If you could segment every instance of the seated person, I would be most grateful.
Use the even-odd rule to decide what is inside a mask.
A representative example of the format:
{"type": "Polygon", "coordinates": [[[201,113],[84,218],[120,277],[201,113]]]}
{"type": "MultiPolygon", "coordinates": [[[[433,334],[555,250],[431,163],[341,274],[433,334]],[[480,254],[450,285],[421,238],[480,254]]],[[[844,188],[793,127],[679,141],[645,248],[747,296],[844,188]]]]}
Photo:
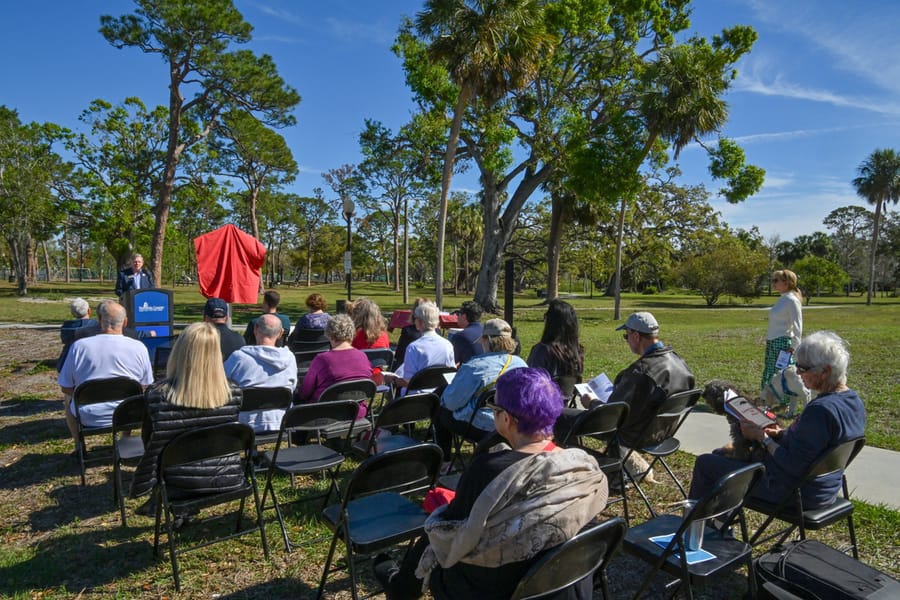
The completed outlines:
{"type": "Polygon", "coordinates": [[[99,326],[98,322],[94,319],[90,318],[90,308],[88,303],[82,298],[75,298],[70,303],[69,307],[71,315],[75,318],[63,321],[60,330],[60,337],[63,347],[60,356],[57,361],[57,371],[60,371],[70,346],[74,340],[76,332],[82,328],[99,326]]]}
{"type": "Polygon", "coordinates": [[[577,315],[573,306],[557,298],[549,302],[544,318],[544,326],[540,342],[533,346],[527,360],[529,367],[545,369],[553,378],[567,376],[578,377],[582,375],[584,360],[584,349],[579,338],[579,327],[577,315]]]}
{"type": "Polygon", "coordinates": [[[418,305],[414,311],[414,323],[417,329],[423,333],[421,337],[410,344],[406,350],[404,362],[399,369],[403,371],[393,378],[395,386],[401,388],[401,395],[405,394],[410,380],[419,372],[427,367],[440,366],[455,367],[454,349],[452,344],[436,332],[439,321],[439,309],[433,302],[425,302],[418,305]]]}
{"type": "MultiPolygon", "coordinates": [[[[60,354],[57,360],[57,371],[61,371],[64,363],[74,341],[85,338],[94,336],[101,333],[101,328],[99,322],[94,319],[84,319],[81,326],[70,329],[65,332],[61,330],[61,338],[64,344],[60,354]]],[[[147,337],[155,337],[157,333],[153,330],[138,331],[133,327],[129,326],[127,319],[124,328],[123,326],[122,334],[127,337],[137,340],[147,337]]],[[[99,318],[102,313],[102,307],[107,303],[112,303],[117,304],[117,301],[107,300],[99,303],[96,312],[99,318]]],[[[71,321],[67,321],[63,324],[68,323],[71,321]]]]}
{"type": "Polygon", "coordinates": [[[288,338],[289,342],[297,341],[297,334],[299,334],[299,330],[318,329],[324,330],[331,315],[324,311],[327,305],[325,298],[320,293],[313,293],[306,298],[305,303],[309,312],[299,318],[294,330],[288,338]]]}
{"type": "MultiPolygon", "coordinates": [[[[331,347],[329,351],[318,354],[311,363],[308,371],[304,376],[300,387],[295,395],[295,400],[301,403],[317,402],[323,391],[332,385],[339,382],[372,377],[372,367],[366,354],[350,345],[354,334],[354,324],[348,315],[336,315],[331,317],[325,329],[325,333],[329,340],[331,347]]],[[[367,412],[367,406],[362,402],[357,419],[365,418],[367,412]]]]}
{"type": "Polygon", "coordinates": [[[405,352],[410,343],[418,339],[422,336],[422,332],[416,328],[414,316],[415,310],[421,303],[430,301],[426,298],[420,297],[415,299],[410,316],[410,324],[403,327],[400,334],[394,353],[394,369],[403,363],[405,358],[405,352]]]}
{"type": "Polygon", "coordinates": [[[245,344],[243,336],[230,328],[228,324],[229,316],[228,304],[222,299],[213,297],[208,299],[204,307],[204,312],[203,321],[211,323],[218,332],[220,337],[220,349],[223,361],[229,357],[234,351],[244,346],[245,344]]]}
{"type": "Polygon", "coordinates": [[[356,333],[352,340],[352,346],[360,350],[376,348],[389,348],[390,344],[386,329],[387,325],[378,305],[368,298],[360,297],[353,304],[351,314],[356,329],[356,333]]]}
{"type": "MultiPolygon", "coordinates": [[[[285,345],[285,339],[288,331],[290,331],[291,323],[288,316],[280,313],[277,311],[281,299],[280,294],[274,290],[269,290],[264,293],[262,305],[263,310],[263,314],[273,314],[280,320],[283,334],[276,342],[276,346],[281,347],[285,345]]],[[[256,323],[260,317],[256,317],[248,323],[244,333],[244,337],[245,343],[251,345],[257,343],[254,328],[256,323]]]]}
{"type": "MultiPolygon", "coordinates": [[[[483,354],[474,356],[460,367],[451,383],[445,389],[441,398],[441,405],[435,425],[436,441],[443,451],[445,459],[450,457],[453,434],[466,434],[467,425],[475,410],[479,396],[495,384],[499,376],[508,370],[526,367],[525,361],[513,354],[517,343],[512,337],[511,327],[503,319],[492,319],[485,322],[480,340],[485,350],[483,354]]],[[[469,434],[474,439],[479,440],[494,432],[494,421],[492,412],[486,407],[481,409],[474,416],[469,434]]]]}
{"type": "MultiPolygon", "coordinates": [[[[219,335],[213,323],[203,322],[189,325],[174,343],[167,367],[166,377],[149,388],[146,393],[146,409],[142,431],[145,453],[137,467],[131,485],[131,498],[139,497],[151,491],[157,482],[159,457],[166,444],[180,434],[192,429],[237,421],[242,398],[240,389],[229,385],[225,375],[220,350],[219,335]]],[[[221,459],[179,468],[177,487],[188,490],[208,486],[210,477],[215,476],[217,491],[225,491],[231,487],[239,487],[244,480],[240,457],[236,456],[224,465],[221,459]]],[[[137,510],[139,514],[153,514],[154,507],[152,498],[137,510]]]]}
{"type": "MultiPolygon", "coordinates": [[[[741,431],[747,439],[761,441],[767,452],[764,458],[765,474],[749,493],[753,496],[771,502],[779,502],[789,490],[796,486],[799,479],[825,452],[844,442],[865,435],[866,412],[860,397],[846,385],[847,368],[850,357],[845,341],[833,332],[821,331],[805,337],[794,353],[798,372],[807,388],[818,393],[794,422],[785,430],[775,425],[763,429],[748,422],[741,422],[741,431]]],[[[695,461],[689,497],[696,499],[708,494],[718,479],[747,464],[715,453],[700,455],[695,461]]],[[[841,488],[842,472],[837,472],[822,476],[803,486],[801,492],[804,508],[820,508],[832,504],[841,488]]]]}
{"type": "Polygon", "coordinates": [[[484,351],[480,341],[482,333],[482,326],[480,319],[483,313],[482,307],[476,301],[465,301],[457,312],[458,318],[458,327],[462,330],[449,336],[454,348],[456,363],[461,364],[469,360],[472,356],[480,354],[484,351]]]}
{"type": "MultiPolygon", "coordinates": [[[[543,551],[558,546],[573,536],[605,508],[608,495],[607,479],[593,459],[580,449],[559,449],[551,442],[553,425],[562,407],[561,391],[544,370],[521,368],[506,372],[497,381],[495,402],[492,406],[498,433],[509,443],[510,449],[479,454],[461,477],[455,497],[449,504],[437,508],[425,523],[426,534],[406,556],[401,567],[382,554],[374,562],[375,575],[384,586],[388,598],[418,598],[421,594],[423,578],[435,599],[471,599],[488,600],[509,598],[534,559],[543,551]]],[[[592,597],[593,577],[586,577],[571,589],[546,598],[587,600],[592,597]]]]}
{"type": "MultiPolygon", "coordinates": [[[[296,387],[298,377],[296,360],[293,353],[287,348],[276,346],[277,341],[282,338],[283,332],[282,322],[275,313],[268,313],[254,320],[255,345],[246,345],[232,353],[224,363],[225,375],[231,383],[241,388],[258,387],[283,387],[293,392],[296,387]]],[[[253,427],[255,432],[278,431],[285,411],[281,409],[242,411],[239,416],[239,421],[253,427]]]]}

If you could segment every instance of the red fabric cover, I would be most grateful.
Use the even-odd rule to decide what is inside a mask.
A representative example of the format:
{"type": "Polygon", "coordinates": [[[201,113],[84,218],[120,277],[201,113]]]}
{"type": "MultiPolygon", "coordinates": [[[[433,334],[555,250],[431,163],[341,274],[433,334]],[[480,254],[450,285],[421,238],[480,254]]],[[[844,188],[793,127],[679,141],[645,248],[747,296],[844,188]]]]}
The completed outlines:
{"type": "Polygon", "coordinates": [[[218,229],[195,238],[194,242],[197,259],[200,289],[205,298],[218,297],[230,303],[253,304],[257,303],[260,284],[260,270],[265,261],[266,247],[255,238],[230,224],[218,229]]]}
{"type": "Polygon", "coordinates": [[[438,507],[449,503],[454,499],[456,492],[452,490],[438,486],[427,492],[423,502],[423,509],[430,514],[438,507]]]}

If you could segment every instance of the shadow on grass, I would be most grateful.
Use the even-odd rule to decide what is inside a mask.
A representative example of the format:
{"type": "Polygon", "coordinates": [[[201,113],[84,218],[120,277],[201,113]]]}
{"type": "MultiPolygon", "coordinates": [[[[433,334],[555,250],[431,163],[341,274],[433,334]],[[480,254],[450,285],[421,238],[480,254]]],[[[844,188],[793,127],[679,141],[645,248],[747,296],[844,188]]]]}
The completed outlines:
{"type": "Polygon", "coordinates": [[[54,400],[34,399],[27,397],[16,397],[0,401],[0,415],[6,418],[19,418],[32,416],[44,413],[48,413],[62,410],[63,404],[61,400],[54,400]]]}
{"type": "Polygon", "coordinates": [[[0,479],[0,489],[10,489],[23,488],[49,481],[58,477],[77,476],[78,472],[77,459],[67,452],[55,454],[43,454],[31,453],[23,455],[10,465],[4,468],[3,475],[0,479]]]}
{"type": "Polygon", "coordinates": [[[112,486],[105,484],[98,484],[83,486],[74,484],[57,487],[46,493],[53,499],[53,503],[33,512],[29,516],[30,527],[35,531],[49,531],[69,524],[96,518],[101,515],[116,514],[111,512],[115,507],[112,500],[112,486]]]}
{"type": "Polygon", "coordinates": [[[219,600],[240,600],[282,598],[315,598],[318,588],[313,588],[301,580],[294,578],[276,578],[271,580],[234,591],[231,593],[217,596],[219,600]]]}

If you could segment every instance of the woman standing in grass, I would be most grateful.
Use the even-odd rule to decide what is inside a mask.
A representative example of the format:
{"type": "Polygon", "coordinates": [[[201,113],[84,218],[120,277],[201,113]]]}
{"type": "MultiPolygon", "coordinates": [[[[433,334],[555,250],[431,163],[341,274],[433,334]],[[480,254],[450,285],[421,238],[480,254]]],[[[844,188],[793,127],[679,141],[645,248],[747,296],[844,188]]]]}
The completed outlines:
{"type": "Polygon", "coordinates": [[[772,276],[773,288],[782,295],[770,311],[768,325],[764,369],[761,382],[761,388],[765,388],[777,370],[776,363],[779,353],[784,350],[792,353],[799,344],[802,336],[802,295],[797,286],[797,276],[793,271],[786,269],[775,271],[772,276]]]}

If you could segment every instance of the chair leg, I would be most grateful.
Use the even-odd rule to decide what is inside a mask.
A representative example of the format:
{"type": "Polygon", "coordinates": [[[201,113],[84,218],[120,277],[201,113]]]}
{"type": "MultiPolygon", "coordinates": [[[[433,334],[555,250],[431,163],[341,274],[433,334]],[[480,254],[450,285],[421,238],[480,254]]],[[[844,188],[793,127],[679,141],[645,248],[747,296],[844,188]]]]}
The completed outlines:
{"type": "Polygon", "coordinates": [[[265,524],[264,524],[262,508],[255,479],[255,476],[253,479],[253,486],[254,504],[256,509],[257,523],[260,533],[265,557],[268,561],[270,555],[265,530],[265,524]]]}
{"type": "Polygon", "coordinates": [[[664,468],[675,483],[679,489],[682,495],[686,500],[687,496],[687,493],[681,483],[665,461],[662,457],[658,457],[653,463],[659,462],[664,468]]]}
{"type": "Polygon", "coordinates": [[[86,445],[86,441],[82,433],[80,431],[78,438],[76,441],[76,452],[78,456],[79,466],[82,486],[86,486],[86,454],[87,450],[86,445]]]}
{"type": "Polygon", "coordinates": [[[127,523],[124,499],[122,491],[123,488],[121,472],[121,467],[117,459],[114,464],[114,499],[120,512],[121,523],[123,527],[127,527],[127,523]]]}
{"type": "Polygon", "coordinates": [[[273,487],[270,473],[265,486],[263,495],[261,508],[264,510],[266,497],[268,492],[271,491],[272,500],[276,514],[282,533],[286,552],[291,554],[292,550],[280,505],[273,487]]]}
{"type": "Polygon", "coordinates": [[[321,600],[323,595],[329,571],[338,539],[340,535],[342,524],[338,524],[338,528],[335,529],[330,546],[329,550],[323,570],[323,572],[316,598],[317,600],[321,600]]]}
{"type": "Polygon", "coordinates": [[[858,546],[852,514],[848,515],[848,528],[852,544],[851,548],[854,559],[859,560],[858,546]]]}
{"type": "Polygon", "coordinates": [[[171,566],[172,566],[174,582],[176,591],[180,591],[180,580],[175,542],[175,534],[171,517],[171,512],[166,494],[162,494],[162,511],[164,512],[167,532],[171,566]]]}

